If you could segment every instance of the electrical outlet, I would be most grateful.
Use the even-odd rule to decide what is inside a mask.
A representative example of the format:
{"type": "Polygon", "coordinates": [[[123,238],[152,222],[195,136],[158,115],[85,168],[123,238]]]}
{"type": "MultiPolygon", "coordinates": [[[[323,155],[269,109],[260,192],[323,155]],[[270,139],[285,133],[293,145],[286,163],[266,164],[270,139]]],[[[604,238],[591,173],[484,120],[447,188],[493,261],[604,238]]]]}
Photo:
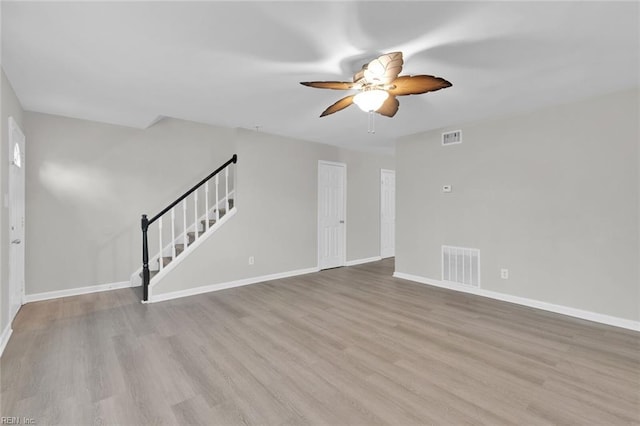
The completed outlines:
{"type": "Polygon", "coordinates": [[[509,277],[509,270],[507,269],[501,269],[500,271],[500,275],[501,279],[508,279],[509,277]]]}
{"type": "Polygon", "coordinates": [[[255,256],[250,256],[248,260],[248,264],[251,265],[253,265],[255,260],[254,257],[255,256]]]}

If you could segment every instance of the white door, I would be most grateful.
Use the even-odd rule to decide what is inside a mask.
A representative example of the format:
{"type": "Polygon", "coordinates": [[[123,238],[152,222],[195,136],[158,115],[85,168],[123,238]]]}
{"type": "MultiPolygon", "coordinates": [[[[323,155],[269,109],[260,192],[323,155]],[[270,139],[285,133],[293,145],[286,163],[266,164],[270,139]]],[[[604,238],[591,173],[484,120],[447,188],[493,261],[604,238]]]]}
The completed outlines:
{"type": "Polygon", "coordinates": [[[381,190],[380,203],[381,209],[380,220],[381,226],[380,237],[381,235],[380,249],[382,258],[391,257],[395,255],[395,171],[381,169],[381,190]]]}
{"type": "Polygon", "coordinates": [[[319,161],[318,171],[318,264],[320,269],[327,269],[345,265],[346,243],[346,213],[345,209],[346,203],[346,164],[319,161]]]}
{"type": "Polygon", "coordinates": [[[25,227],[25,148],[25,136],[13,118],[9,116],[9,156],[12,160],[9,173],[9,252],[9,290],[10,306],[9,313],[12,321],[23,302],[25,269],[25,247],[24,243],[25,227]]]}

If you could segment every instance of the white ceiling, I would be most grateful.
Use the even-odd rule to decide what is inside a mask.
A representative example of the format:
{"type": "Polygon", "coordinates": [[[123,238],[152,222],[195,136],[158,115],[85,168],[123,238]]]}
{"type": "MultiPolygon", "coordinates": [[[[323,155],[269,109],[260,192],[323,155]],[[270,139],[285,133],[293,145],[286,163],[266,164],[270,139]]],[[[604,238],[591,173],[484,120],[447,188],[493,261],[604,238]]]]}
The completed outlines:
{"type": "Polygon", "coordinates": [[[442,127],[515,113],[640,85],[639,2],[284,2],[2,2],[2,65],[25,110],[35,111],[143,128],[165,116],[230,127],[243,127],[291,137],[364,150],[391,152],[396,137],[442,127]],[[379,54],[398,50],[404,52],[405,66],[402,74],[430,74],[447,78],[454,86],[431,94],[400,97],[400,110],[394,118],[376,117],[376,135],[367,134],[367,115],[354,106],[325,118],[317,117],[325,108],[347,93],[303,87],[297,82],[315,80],[350,80],[355,71],[379,54]]]}

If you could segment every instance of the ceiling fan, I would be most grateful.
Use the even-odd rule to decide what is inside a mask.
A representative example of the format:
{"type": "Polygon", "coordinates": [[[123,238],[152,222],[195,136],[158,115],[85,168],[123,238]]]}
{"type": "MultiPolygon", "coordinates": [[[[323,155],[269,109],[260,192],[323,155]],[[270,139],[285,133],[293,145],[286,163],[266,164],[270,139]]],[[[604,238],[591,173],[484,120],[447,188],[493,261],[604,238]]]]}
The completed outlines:
{"type": "Polygon", "coordinates": [[[354,103],[366,112],[375,112],[388,117],[393,117],[399,109],[399,102],[395,96],[419,94],[435,91],[452,86],[450,82],[442,78],[429,75],[415,75],[399,76],[404,62],[402,52],[392,52],[381,56],[364,65],[353,77],[353,82],[327,81],[301,82],[302,85],[318,88],[340,90],[358,90],[359,93],[347,96],[339,100],[322,112],[321,117],[329,115],[344,109],[354,103]]]}

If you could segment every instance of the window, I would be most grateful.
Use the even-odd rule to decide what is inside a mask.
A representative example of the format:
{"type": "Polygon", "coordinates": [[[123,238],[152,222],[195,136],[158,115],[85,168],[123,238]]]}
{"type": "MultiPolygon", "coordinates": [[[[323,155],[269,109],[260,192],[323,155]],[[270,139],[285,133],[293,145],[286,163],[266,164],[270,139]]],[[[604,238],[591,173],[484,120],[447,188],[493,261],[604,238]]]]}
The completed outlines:
{"type": "Polygon", "coordinates": [[[14,146],[13,155],[13,164],[20,168],[21,166],[21,157],[20,148],[18,143],[17,142],[14,146]]]}

